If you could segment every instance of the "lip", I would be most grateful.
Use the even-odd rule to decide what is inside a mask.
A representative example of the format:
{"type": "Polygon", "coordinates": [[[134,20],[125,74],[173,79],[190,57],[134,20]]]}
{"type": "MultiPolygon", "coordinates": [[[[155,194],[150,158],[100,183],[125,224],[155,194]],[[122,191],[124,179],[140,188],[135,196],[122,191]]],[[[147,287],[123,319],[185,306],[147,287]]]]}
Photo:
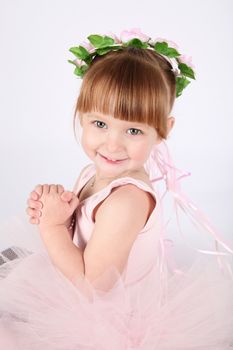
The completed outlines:
{"type": "Polygon", "coordinates": [[[108,163],[111,164],[119,164],[126,160],[127,160],[127,158],[125,159],[117,160],[113,161],[102,155],[103,154],[98,153],[101,157],[103,159],[108,163]]]}

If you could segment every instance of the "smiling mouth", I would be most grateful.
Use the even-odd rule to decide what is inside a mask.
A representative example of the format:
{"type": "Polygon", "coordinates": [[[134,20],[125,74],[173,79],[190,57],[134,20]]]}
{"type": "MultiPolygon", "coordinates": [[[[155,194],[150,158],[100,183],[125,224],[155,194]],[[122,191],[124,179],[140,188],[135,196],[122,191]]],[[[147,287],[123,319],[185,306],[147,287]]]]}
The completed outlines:
{"type": "Polygon", "coordinates": [[[99,153],[100,156],[108,162],[113,163],[119,163],[127,159],[126,157],[126,159],[122,159],[116,160],[106,157],[103,155],[99,153]]]}

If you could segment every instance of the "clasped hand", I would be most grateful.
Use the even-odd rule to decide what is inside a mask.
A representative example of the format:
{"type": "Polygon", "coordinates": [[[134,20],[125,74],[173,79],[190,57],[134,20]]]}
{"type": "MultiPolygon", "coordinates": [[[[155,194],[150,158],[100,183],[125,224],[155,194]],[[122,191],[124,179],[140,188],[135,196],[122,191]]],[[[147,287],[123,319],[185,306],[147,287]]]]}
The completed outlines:
{"type": "Polygon", "coordinates": [[[53,226],[64,225],[68,228],[70,224],[72,215],[77,207],[79,202],[77,196],[72,192],[68,191],[64,191],[63,186],[54,184],[50,185],[37,185],[31,193],[29,198],[27,202],[28,206],[26,210],[27,213],[30,217],[29,221],[33,224],[38,224],[41,229],[47,228],[53,226]]]}

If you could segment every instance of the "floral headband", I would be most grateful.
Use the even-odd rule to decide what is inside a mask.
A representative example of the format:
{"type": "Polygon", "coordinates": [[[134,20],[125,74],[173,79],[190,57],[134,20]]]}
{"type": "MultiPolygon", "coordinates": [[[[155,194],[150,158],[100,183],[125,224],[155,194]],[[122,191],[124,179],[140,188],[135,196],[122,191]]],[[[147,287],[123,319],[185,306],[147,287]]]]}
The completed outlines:
{"type": "Polygon", "coordinates": [[[68,62],[74,64],[76,67],[73,73],[82,79],[96,55],[101,56],[106,54],[111,51],[115,51],[120,50],[124,47],[133,47],[147,49],[152,49],[165,58],[171,65],[176,78],[176,98],[181,95],[183,90],[191,81],[187,78],[195,79],[194,67],[191,61],[191,57],[179,54],[178,47],[174,42],[159,38],[153,40],[145,34],[143,34],[139,28],[135,28],[129,31],[122,31],[119,38],[111,32],[104,36],[96,34],[90,35],[88,37],[89,43],[84,41],[80,46],[70,48],[69,51],[73,53],[77,58],[74,60],[68,60],[68,62]]]}

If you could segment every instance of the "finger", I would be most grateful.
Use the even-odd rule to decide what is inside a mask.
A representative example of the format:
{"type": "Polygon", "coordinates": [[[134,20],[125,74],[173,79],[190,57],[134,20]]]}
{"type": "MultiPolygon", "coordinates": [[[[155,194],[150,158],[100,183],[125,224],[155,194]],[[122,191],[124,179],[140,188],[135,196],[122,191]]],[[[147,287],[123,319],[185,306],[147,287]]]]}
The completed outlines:
{"type": "Polygon", "coordinates": [[[36,201],[29,198],[27,201],[28,208],[29,207],[35,209],[39,209],[39,210],[43,208],[43,204],[39,201],[36,201]]]}
{"type": "Polygon", "coordinates": [[[73,193],[69,191],[64,191],[61,195],[61,199],[66,202],[70,202],[70,201],[73,197],[73,193]]]}
{"type": "Polygon", "coordinates": [[[49,187],[49,193],[57,193],[58,192],[57,185],[51,184],[49,187]]]}
{"type": "Polygon", "coordinates": [[[44,191],[41,193],[45,194],[48,194],[49,192],[49,185],[48,184],[44,184],[42,187],[42,191],[44,191]]]}
{"type": "Polygon", "coordinates": [[[43,190],[43,186],[40,184],[38,184],[35,188],[33,192],[31,193],[36,192],[40,198],[41,194],[42,196],[43,190]]]}
{"type": "Polygon", "coordinates": [[[79,200],[77,196],[75,194],[70,202],[70,206],[73,212],[75,209],[76,209],[79,203],[79,200]]]}
{"type": "Polygon", "coordinates": [[[31,224],[39,224],[40,222],[40,220],[35,218],[30,218],[29,221],[31,224]]]}
{"type": "Polygon", "coordinates": [[[37,218],[41,217],[42,214],[40,210],[33,209],[29,208],[27,208],[26,211],[29,216],[33,218],[37,218]]]}
{"type": "Polygon", "coordinates": [[[36,191],[32,191],[29,196],[29,198],[33,199],[34,200],[38,200],[40,196],[39,195],[36,191]]]}
{"type": "Polygon", "coordinates": [[[31,217],[35,218],[39,218],[42,214],[40,210],[33,209],[29,208],[26,208],[26,213],[31,217]]]}
{"type": "Polygon", "coordinates": [[[57,187],[58,189],[58,193],[61,194],[64,192],[64,187],[62,185],[58,184],[57,187]]]}

